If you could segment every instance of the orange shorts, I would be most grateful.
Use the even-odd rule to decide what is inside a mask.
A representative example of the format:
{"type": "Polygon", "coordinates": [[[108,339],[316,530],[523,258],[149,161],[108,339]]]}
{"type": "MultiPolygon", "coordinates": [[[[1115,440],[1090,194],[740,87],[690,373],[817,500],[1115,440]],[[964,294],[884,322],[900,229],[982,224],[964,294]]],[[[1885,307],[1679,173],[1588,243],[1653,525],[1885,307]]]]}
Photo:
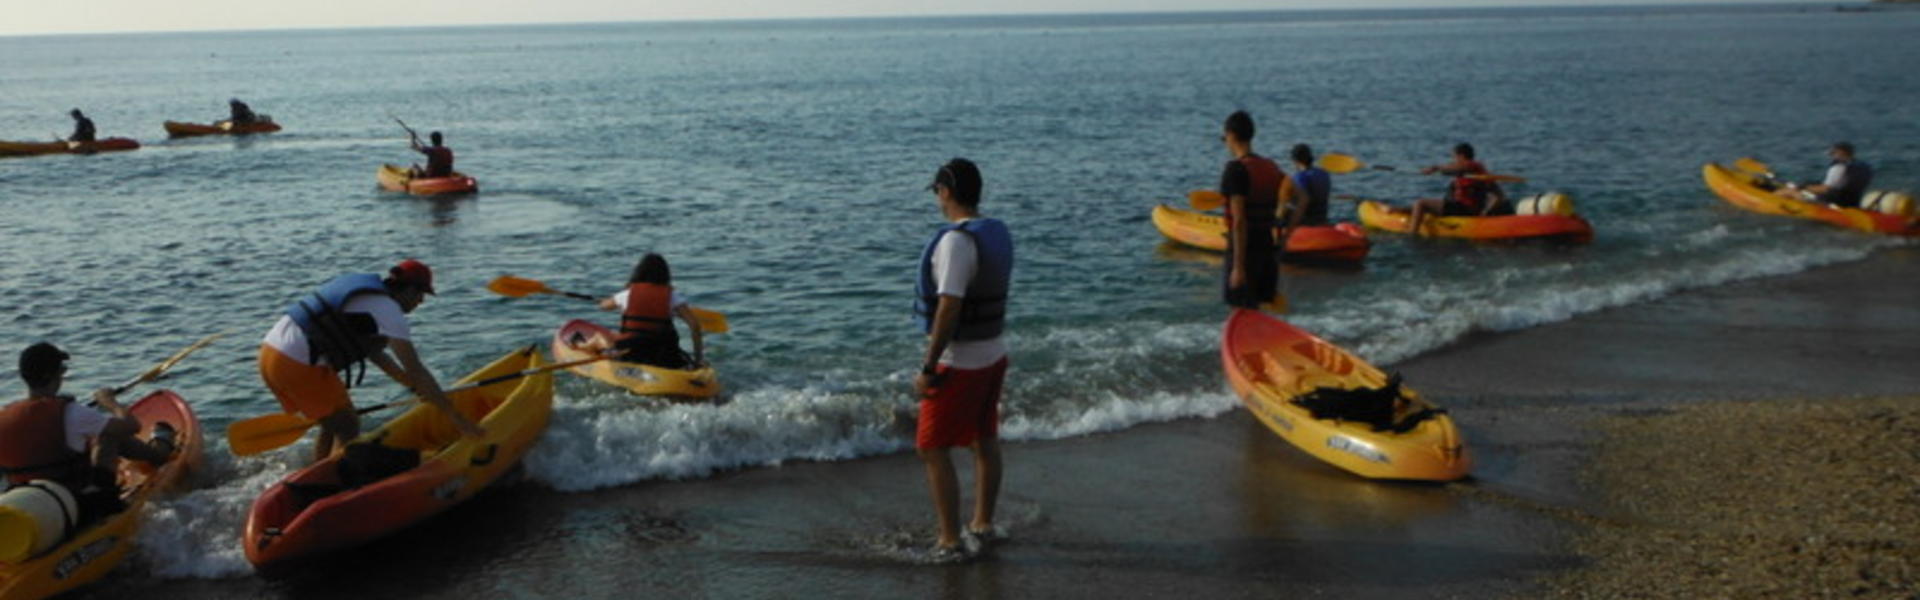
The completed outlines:
{"type": "Polygon", "coordinates": [[[997,438],[998,411],[1008,360],[1004,357],[992,365],[976,370],[956,369],[941,364],[936,370],[938,385],[921,399],[916,438],[916,448],[970,446],[978,440],[997,438]]]}
{"type": "Polygon", "coordinates": [[[344,382],[338,374],[329,367],[308,365],[291,358],[269,345],[262,344],[258,358],[259,371],[263,380],[280,402],[284,410],[317,421],[343,408],[352,409],[351,400],[344,382]]]}

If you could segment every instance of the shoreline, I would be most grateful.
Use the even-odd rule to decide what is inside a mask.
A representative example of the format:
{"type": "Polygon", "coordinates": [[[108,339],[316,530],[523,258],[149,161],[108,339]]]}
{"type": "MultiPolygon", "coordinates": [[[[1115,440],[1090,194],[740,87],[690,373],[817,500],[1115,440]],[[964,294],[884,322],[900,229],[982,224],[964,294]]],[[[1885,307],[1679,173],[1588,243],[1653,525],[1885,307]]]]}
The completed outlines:
{"type": "MultiPolygon", "coordinates": [[[[1521,331],[1480,335],[1387,368],[1404,373],[1411,385],[1455,412],[1477,459],[1472,479],[1447,485],[1376,483],[1352,477],[1291,448],[1242,410],[1062,440],[1009,443],[999,523],[1012,537],[965,564],[929,566],[915,559],[934,539],[924,471],[912,453],[734,471],[699,480],[650,482],[584,493],[562,493],[529,484],[501,488],[393,537],[282,573],[221,580],[165,580],[121,574],[75,597],[303,598],[312,597],[502,598],[663,594],[678,596],[761,597],[803,594],[987,597],[1049,595],[1142,597],[1271,595],[1379,598],[1586,595],[1632,583],[1645,566],[1620,560],[1668,532],[1689,531],[1677,516],[1626,502],[1644,482],[1606,470],[1605,465],[1683,462],[1665,443],[1620,435],[1618,423],[1650,422],[1698,412],[1766,419],[1809,397],[1878,396],[1920,390],[1920,370],[1897,371],[1920,353],[1920,288],[1878,285],[1920,277],[1920,249],[1898,247],[1852,263],[1698,290],[1521,331]]],[[[1684,507],[1693,488],[1676,488],[1663,506],[1684,507]]],[[[971,461],[958,452],[961,481],[970,480],[971,461]]]]}

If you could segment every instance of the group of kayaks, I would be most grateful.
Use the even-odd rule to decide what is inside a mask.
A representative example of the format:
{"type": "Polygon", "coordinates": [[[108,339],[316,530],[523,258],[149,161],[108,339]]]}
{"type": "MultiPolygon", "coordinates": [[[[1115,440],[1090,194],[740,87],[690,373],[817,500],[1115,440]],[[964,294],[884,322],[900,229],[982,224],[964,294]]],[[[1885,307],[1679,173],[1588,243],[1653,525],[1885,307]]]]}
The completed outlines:
{"type": "MultiPolygon", "coordinates": [[[[460,379],[447,393],[455,408],[486,431],[485,438],[463,437],[449,418],[432,405],[411,401],[412,408],[359,438],[358,443],[375,445],[385,454],[405,457],[403,468],[367,482],[366,467],[353,464],[347,451],[293,472],[268,488],[253,502],[240,538],[247,560],[262,568],[362,544],[406,528],[462,502],[499,480],[531,449],[548,425],[554,404],[554,369],[564,366],[577,374],[641,395],[701,399],[715,396],[721,390],[713,368],[702,364],[683,371],[596,357],[594,349],[610,347],[615,333],[591,322],[576,319],[563,325],[554,335],[549,362],[539,345],[519,348],[460,379]]],[[[175,489],[202,458],[203,440],[200,424],[186,400],[164,389],[136,401],[129,409],[143,426],[142,439],[149,439],[156,424],[165,422],[176,428],[174,459],[156,467],[135,461],[123,461],[118,474],[128,508],[54,545],[38,539],[36,527],[21,527],[6,519],[15,513],[0,513],[0,588],[0,600],[45,598],[104,577],[132,549],[146,502],[155,495],[175,489]]]]}
{"type": "MultiPolygon", "coordinates": [[[[376,181],[381,189],[424,196],[473,193],[478,191],[477,179],[456,171],[447,177],[420,177],[407,167],[384,163],[376,170],[376,181]]],[[[135,150],[141,147],[139,141],[123,137],[112,137],[90,142],[24,142],[0,141],[0,157],[32,156],[54,154],[93,154],[103,152],[135,150]]],[[[278,132],[283,128],[267,115],[260,115],[259,120],[246,123],[224,120],[208,123],[165,121],[162,126],[171,138],[178,138],[217,135],[248,135],[278,132]]]]}
{"type": "MultiPolygon", "coordinates": [[[[1464,478],[1473,464],[1462,435],[1446,411],[1421,398],[1419,394],[1353,354],[1280,319],[1256,310],[1234,309],[1223,327],[1220,354],[1225,377],[1256,419],[1299,450],[1330,465],[1362,477],[1391,480],[1448,481],[1464,478]]],[[[1702,167],[1706,185],[1733,206],[1759,213],[1803,218],[1870,233],[1909,236],[1920,235],[1913,198],[1900,192],[1869,191],[1863,208],[1840,207],[1774,193],[1782,186],[1759,162],[1744,158],[1732,169],[1713,162],[1702,167]]],[[[1592,227],[1572,213],[1570,200],[1541,196],[1523,198],[1533,215],[1429,218],[1432,235],[1473,239],[1554,239],[1572,242],[1591,241],[1592,227]]],[[[1297,261],[1359,261],[1366,255],[1365,235],[1350,222],[1322,228],[1301,228],[1288,240],[1284,253],[1297,261]]],[[[1217,251],[1226,249],[1224,218],[1161,204],[1153,209],[1153,222],[1166,237],[1186,245],[1217,251]]],[[[1407,212],[1372,201],[1362,201],[1357,209],[1361,223],[1373,229],[1406,233],[1407,212]]]]}

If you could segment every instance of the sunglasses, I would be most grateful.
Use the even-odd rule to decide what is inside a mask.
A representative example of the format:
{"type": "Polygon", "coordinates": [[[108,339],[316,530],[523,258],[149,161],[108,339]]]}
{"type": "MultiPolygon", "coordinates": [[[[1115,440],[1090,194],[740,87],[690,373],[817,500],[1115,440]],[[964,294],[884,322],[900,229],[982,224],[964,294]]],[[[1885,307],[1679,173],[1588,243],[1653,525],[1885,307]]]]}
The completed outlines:
{"type": "Polygon", "coordinates": [[[943,165],[937,173],[935,180],[926,187],[926,191],[934,191],[943,186],[951,188],[955,177],[950,166],[943,165]]]}

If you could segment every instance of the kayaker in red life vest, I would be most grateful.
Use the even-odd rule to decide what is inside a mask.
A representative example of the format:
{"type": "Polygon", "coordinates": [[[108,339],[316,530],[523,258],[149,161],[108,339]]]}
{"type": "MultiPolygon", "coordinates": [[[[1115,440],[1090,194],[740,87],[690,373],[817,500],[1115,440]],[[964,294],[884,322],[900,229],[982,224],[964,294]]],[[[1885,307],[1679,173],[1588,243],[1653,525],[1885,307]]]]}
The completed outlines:
{"type": "Polygon", "coordinates": [[[1255,132],[1253,120],[1244,110],[1229,115],[1224,124],[1222,142],[1235,159],[1226,163],[1221,176],[1220,193],[1228,199],[1225,215],[1229,228],[1223,296],[1227,305],[1251,309],[1273,300],[1277,294],[1279,249],[1283,247],[1286,238],[1275,239],[1274,226],[1280,198],[1295,199],[1291,178],[1272,160],[1254,153],[1252,143],[1255,132]]]}
{"type": "Polygon", "coordinates": [[[73,142],[96,142],[96,130],[93,121],[84,115],[80,109],[76,108],[70,111],[70,116],[75,120],[75,127],[73,132],[66,141],[73,142]]]}
{"type": "Polygon", "coordinates": [[[1413,204],[1409,221],[1410,232],[1419,235],[1426,235],[1421,226],[1427,213],[1437,213],[1443,216],[1487,216],[1501,213],[1506,205],[1504,192],[1496,182],[1475,177],[1489,172],[1483,164],[1475,159],[1475,151],[1472,145],[1464,142],[1456,145],[1453,150],[1453,160],[1447,164],[1426,166],[1420,170],[1422,174],[1438,173],[1454,177],[1447,186],[1444,199],[1417,199],[1413,204]]]}
{"type": "Polygon", "coordinates": [[[934,192],[945,222],[920,252],[915,288],[914,313],[927,344],[913,385],[919,405],[915,444],[926,471],[936,511],[938,536],[931,558],[938,563],[956,560],[1003,536],[993,522],[1002,475],[1002,458],[998,435],[999,411],[1009,359],[1003,336],[1015,254],[1012,236],[1005,222],[979,214],[983,180],[976,165],[965,158],[954,158],[940,168],[928,189],[934,192]],[[959,485],[950,454],[954,447],[971,447],[975,462],[974,511],[963,535],[958,516],[959,485]]]}
{"type": "Polygon", "coordinates": [[[446,414],[461,433],[480,439],[486,432],[456,409],[433,374],[425,367],[413,345],[407,316],[434,292],[430,267],[410,258],[391,268],[385,278],[367,272],[338,276],[290,305],[264,338],[258,356],[258,368],[263,381],[288,413],[299,414],[320,423],[321,431],[315,445],[315,463],[332,455],[337,440],[342,446],[360,435],[360,420],[347,389],[356,365],[363,379],[366,361],[446,414]]]}
{"type": "Polygon", "coordinates": [[[423,169],[417,164],[413,165],[411,170],[415,177],[434,178],[450,177],[453,172],[454,154],[451,149],[443,145],[443,138],[441,132],[434,131],[429,134],[431,145],[423,145],[417,137],[411,138],[410,142],[413,150],[419,152],[427,157],[427,166],[423,169]]]}
{"type": "Polygon", "coordinates": [[[686,369],[705,364],[703,332],[686,299],[672,286],[669,265],[662,256],[649,252],[634,266],[625,289],[599,302],[602,309],[621,311],[620,337],[614,346],[624,352],[620,360],[674,369],[686,369]],[[694,354],[690,357],[680,348],[677,333],[671,319],[676,316],[686,324],[693,342],[694,354]]]}
{"type": "Polygon", "coordinates": [[[38,478],[59,482],[74,495],[81,508],[83,523],[124,510],[115,476],[116,461],[122,457],[160,465],[173,455],[173,424],[157,423],[151,444],[136,437],[141,425],[116,399],[110,387],[97,390],[91,397],[108,415],[86,407],[70,396],[60,395],[69,355],[51,344],[43,342],[32,345],[20,354],[19,373],[29,390],[28,397],[0,409],[0,468],[8,485],[19,485],[38,478]]]}

